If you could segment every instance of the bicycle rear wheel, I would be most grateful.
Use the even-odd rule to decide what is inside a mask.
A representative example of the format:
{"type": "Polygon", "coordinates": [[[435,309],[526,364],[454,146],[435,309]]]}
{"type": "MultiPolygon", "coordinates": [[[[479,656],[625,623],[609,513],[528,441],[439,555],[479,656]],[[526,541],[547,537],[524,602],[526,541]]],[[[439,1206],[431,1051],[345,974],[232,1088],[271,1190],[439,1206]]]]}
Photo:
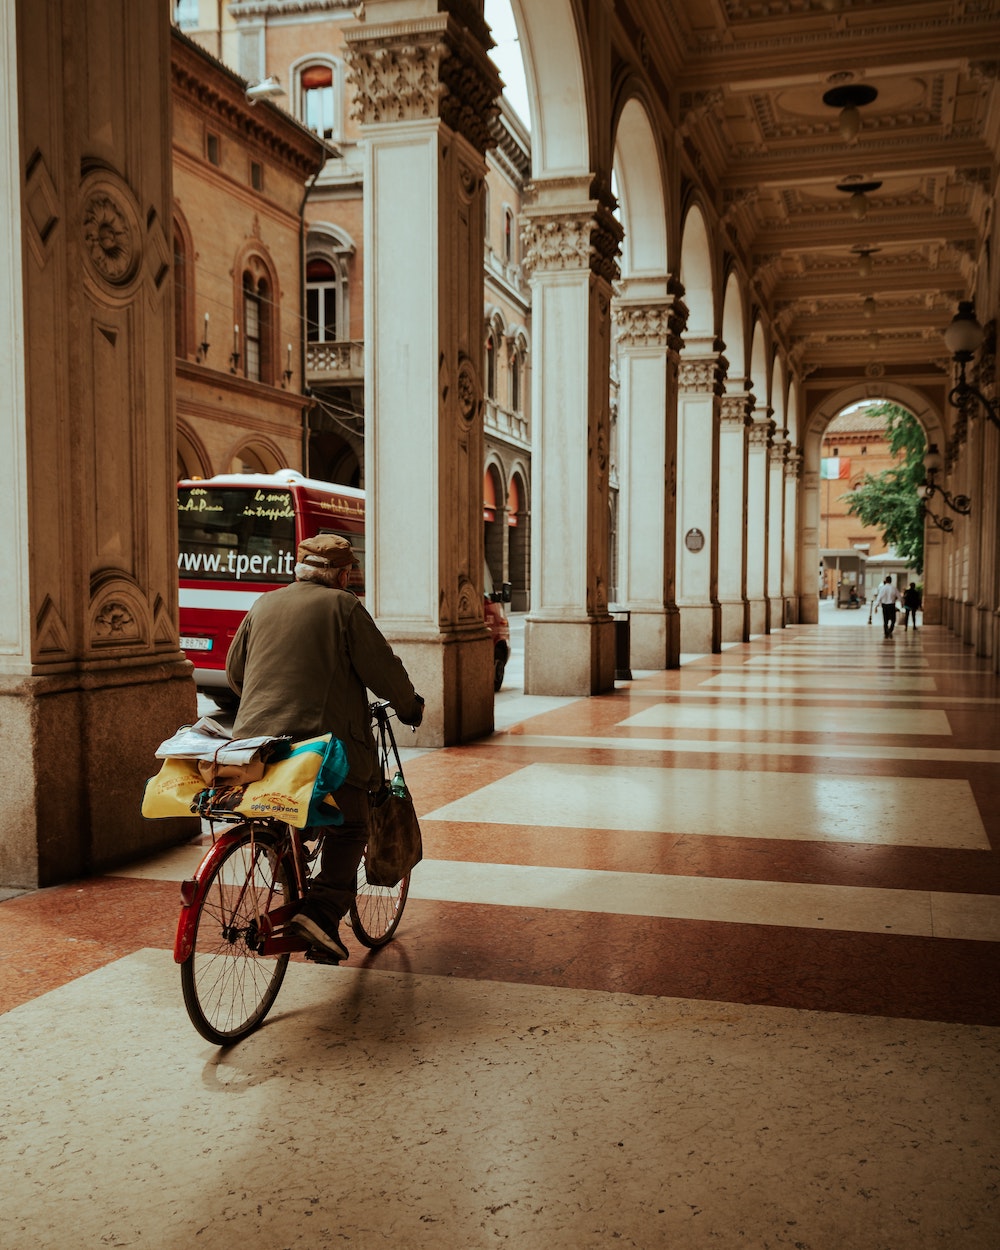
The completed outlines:
{"type": "Polygon", "coordinates": [[[270,909],[295,901],[298,896],[291,864],[282,854],[284,838],[271,830],[246,824],[232,832],[239,835],[215,866],[199,902],[192,953],[180,966],[185,1007],[196,1030],[209,1041],[222,1045],[242,1039],[259,1026],[275,1000],[287,968],[289,953],[266,957],[261,954],[260,916],[270,909]]]}
{"type": "Polygon", "coordinates": [[[408,894],[409,874],[393,887],[384,887],[369,884],[365,874],[364,857],[359,865],[356,898],[350,909],[350,918],[352,929],[360,942],[370,948],[377,948],[386,944],[393,936],[399,924],[408,894]]]}

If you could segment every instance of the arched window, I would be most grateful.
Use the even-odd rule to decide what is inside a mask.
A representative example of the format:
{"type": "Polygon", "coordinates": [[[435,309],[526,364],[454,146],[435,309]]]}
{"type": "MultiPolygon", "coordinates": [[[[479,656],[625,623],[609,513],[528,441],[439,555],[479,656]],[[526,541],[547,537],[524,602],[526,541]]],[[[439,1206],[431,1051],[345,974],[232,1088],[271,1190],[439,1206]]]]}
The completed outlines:
{"type": "Polygon", "coordinates": [[[272,305],[270,288],[266,277],[256,278],[248,269],[243,276],[243,353],[244,373],[247,379],[271,383],[273,379],[273,369],[271,357],[272,305]]]}
{"type": "Polygon", "coordinates": [[[486,396],[491,399],[496,399],[496,387],[498,342],[495,330],[491,326],[488,331],[486,343],[486,396]]]}
{"type": "Polygon", "coordinates": [[[343,138],[343,103],[345,92],[345,76],[343,64],[335,58],[316,53],[310,54],[291,66],[295,112],[304,125],[322,138],[335,140],[343,138]]]}
{"type": "Polygon", "coordinates": [[[516,413],[521,412],[521,357],[516,349],[512,352],[510,364],[510,400],[511,410],[516,413]]]}
{"type": "Polygon", "coordinates": [[[175,352],[177,357],[186,358],[189,353],[189,339],[190,335],[189,312],[192,296],[189,284],[189,268],[186,241],[175,223],[173,234],[174,259],[174,310],[175,352]]]}
{"type": "Polygon", "coordinates": [[[313,258],[308,261],[306,274],[307,284],[306,300],[307,314],[307,342],[335,342],[338,338],[338,326],[337,309],[339,281],[333,265],[327,259],[313,258]]]}

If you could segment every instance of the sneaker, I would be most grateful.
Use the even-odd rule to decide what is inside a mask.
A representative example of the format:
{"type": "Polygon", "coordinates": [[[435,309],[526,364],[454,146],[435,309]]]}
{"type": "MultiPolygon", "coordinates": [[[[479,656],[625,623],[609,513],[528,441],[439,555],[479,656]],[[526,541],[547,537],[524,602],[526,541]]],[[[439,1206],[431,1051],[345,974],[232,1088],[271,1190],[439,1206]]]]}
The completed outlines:
{"type": "Polygon", "coordinates": [[[304,906],[292,917],[287,926],[290,931],[315,945],[338,961],[348,958],[349,952],[339,937],[339,926],[334,923],[331,929],[329,920],[320,918],[315,910],[308,909],[304,906]]]}

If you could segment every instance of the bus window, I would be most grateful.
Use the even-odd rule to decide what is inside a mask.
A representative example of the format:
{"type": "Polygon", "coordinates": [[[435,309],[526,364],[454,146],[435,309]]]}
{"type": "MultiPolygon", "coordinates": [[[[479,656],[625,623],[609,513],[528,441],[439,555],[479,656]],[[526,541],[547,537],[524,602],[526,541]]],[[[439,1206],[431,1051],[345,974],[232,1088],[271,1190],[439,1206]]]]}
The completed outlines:
{"type": "Polygon", "coordinates": [[[229,581],[287,583],[293,581],[296,546],[294,502],[290,490],[272,488],[180,487],[178,494],[179,549],[178,570],[181,578],[190,581],[229,581]]]}

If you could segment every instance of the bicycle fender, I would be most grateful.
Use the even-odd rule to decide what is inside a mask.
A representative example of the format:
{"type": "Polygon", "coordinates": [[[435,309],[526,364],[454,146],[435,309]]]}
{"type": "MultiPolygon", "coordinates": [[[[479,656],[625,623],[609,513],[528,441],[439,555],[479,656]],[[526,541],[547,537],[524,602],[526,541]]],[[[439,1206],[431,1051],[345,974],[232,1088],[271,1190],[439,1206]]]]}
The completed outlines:
{"type": "Polygon", "coordinates": [[[195,928],[200,906],[205,894],[208,882],[217,864],[233,844],[243,838],[243,828],[239,826],[220,836],[208,851],[198,866],[193,877],[181,883],[182,906],[178,920],[174,946],[174,959],[177,964],[184,963],[191,955],[194,945],[195,928]]]}

